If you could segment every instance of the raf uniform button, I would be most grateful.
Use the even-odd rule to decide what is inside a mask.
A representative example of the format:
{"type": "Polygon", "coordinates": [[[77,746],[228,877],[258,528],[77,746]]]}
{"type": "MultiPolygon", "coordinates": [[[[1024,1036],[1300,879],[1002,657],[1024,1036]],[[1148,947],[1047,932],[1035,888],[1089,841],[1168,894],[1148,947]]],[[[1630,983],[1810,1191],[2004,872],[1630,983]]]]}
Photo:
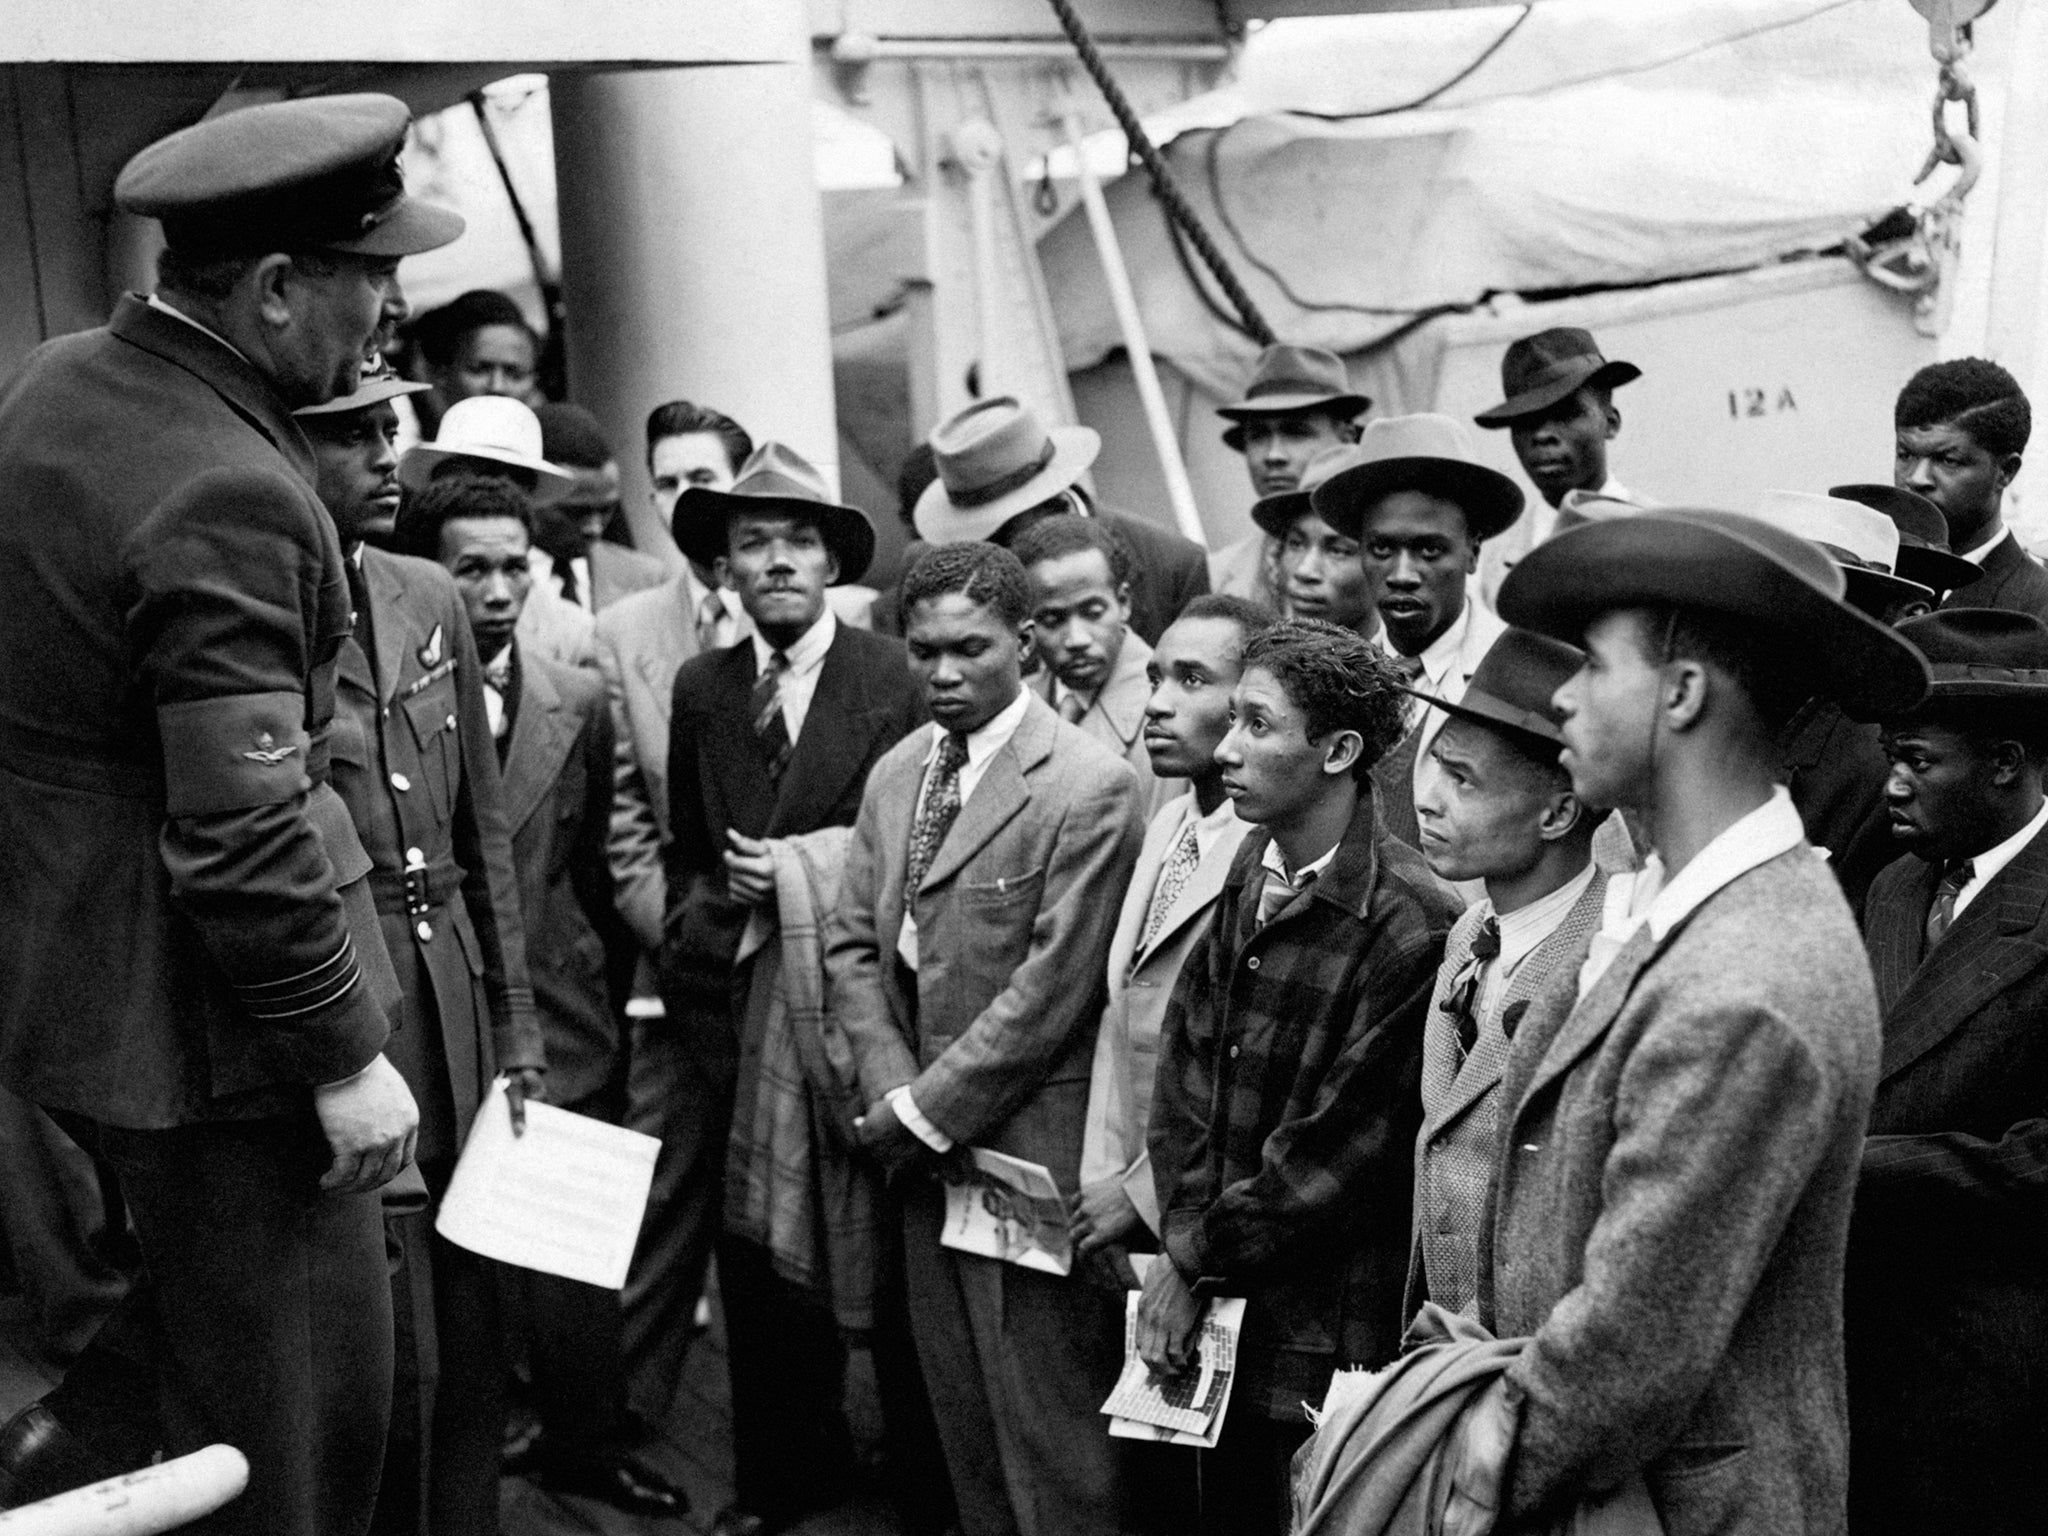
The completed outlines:
{"type": "Polygon", "coordinates": [[[457,728],[457,718],[455,714],[451,713],[446,717],[446,727],[451,730],[457,728]]]}
{"type": "Polygon", "coordinates": [[[390,776],[390,782],[395,789],[400,792],[407,792],[410,788],[410,780],[404,773],[393,771],[390,776]]]}
{"type": "Polygon", "coordinates": [[[1229,1049],[1229,1057],[1234,1060],[1238,1058],[1240,1054],[1240,1047],[1234,1043],[1229,1049]]]}
{"type": "Polygon", "coordinates": [[[431,941],[433,937],[433,930],[431,924],[427,920],[423,919],[417,923],[416,929],[419,939],[423,942],[431,941]]]}
{"type": "Polygon", "coordinates": [[[423,868],[425,863],[423,852],[419,847],[408,847],[406,854],[407,863],[409,868],[418,867],[423,868]]]}
{"type": "Polygon", "coordinates": [[[1255,971],[1259,968],[1260,961],[1258,956],[1252,956],[1247,961],[1248,968],[1255,971]]]}

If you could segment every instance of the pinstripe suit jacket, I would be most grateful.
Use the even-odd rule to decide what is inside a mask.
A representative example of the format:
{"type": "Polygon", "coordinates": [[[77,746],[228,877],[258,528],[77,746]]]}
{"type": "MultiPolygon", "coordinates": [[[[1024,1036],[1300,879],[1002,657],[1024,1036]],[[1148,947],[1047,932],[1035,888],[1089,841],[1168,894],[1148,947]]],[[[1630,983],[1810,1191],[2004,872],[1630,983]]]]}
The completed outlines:
{"type": "Polygon", "coordinates": [[[1496,1009],[1481,1021],[1473,1051],[1460,1063],[1454,1018],[1445,1010],[1452,988],[1471,956],[1472,945],[1489,907],[1468,908],[1451,931],[1425,1022],[1422,1079],[1423,1122],[1416,1142],[1413,1238],[1403,1316],[1412,1317],[1425,1300],[1476,1317],[1478,1238],[1493,1180],[1498,1141],[1499,1087],[1509,1051],[1508,1020],[1518,1021],[1553,975],[1577,972],[1600,925],[1608,876],[1600,871],[1554,929],[1518,966],[1496,1009]]]}

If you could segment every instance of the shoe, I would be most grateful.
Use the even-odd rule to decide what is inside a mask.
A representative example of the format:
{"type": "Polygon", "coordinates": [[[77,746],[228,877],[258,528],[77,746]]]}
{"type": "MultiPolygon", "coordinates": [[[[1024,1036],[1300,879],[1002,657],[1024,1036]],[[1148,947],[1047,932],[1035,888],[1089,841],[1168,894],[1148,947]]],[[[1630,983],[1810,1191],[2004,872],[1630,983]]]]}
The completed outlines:
{"type": "Polygon", "coordinates": [[[0,1510],[13,1509],[115,1476],[119,1471],[72,1434],[39,1400],[26,1407],[0,1428],[0,1510]]]}
{"type": "Polygon", "coordinates": [[[708,1530],[707,1536],[764,1536],[768,1529],[764,1518],[748,1512],[736,1506],[729,1506],[717,1515],[708,1530]]]}
{"type": "Polygon", "coordinates": [[[541,1473],[540,1482],[547,1491],[599,1500],[623,1511],[647,1518],[679,1518],[688,1512],[687,1496],[651,1469],[617,1458],[592,1459],[550,1463],[541,1473]]]}

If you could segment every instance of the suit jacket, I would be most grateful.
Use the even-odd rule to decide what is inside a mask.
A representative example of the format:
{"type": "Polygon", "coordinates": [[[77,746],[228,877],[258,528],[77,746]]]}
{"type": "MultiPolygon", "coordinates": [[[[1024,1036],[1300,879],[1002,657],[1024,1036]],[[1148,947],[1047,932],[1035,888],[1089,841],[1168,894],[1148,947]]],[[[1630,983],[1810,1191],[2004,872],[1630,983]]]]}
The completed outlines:
{"type": "Polygon", "coordinates": [[[646,590],[663,584],[671,574],[667,565],[655,557],[609,540],[599,539],[588,547],[586,559],[590,577],[592,612],[602,611],[618,599],[637,591],[646,590]]]}
{"type": "Polygon", "coordinates": [[[1487,912],[1476,906],[1463,914],[1449,936],[1425,1022],[1421,1092],[1423,1117],[1415,1148],[1414,1229],[1403,1315],[1412,1319],[1426,1300],[1453,1312],[1476,1313],[1479,1287],[1478,1248],[1493,1182],[1500,1113],[1499,1088],[1514,1032],[1536,997],[1560,974],[1576,975],[1601,924],[1608,876],[1598,873],[1555,928],[1517,967],[1492,1014],[1482,1020],[1471,1052],[1460,1062],[1455,1018],[1445,1009],[1487,912]]]}
{"type": "Polygon", "coordinates": [[[1839,1299],[1849,1208],[1878,1055],[1877,1005],[1852,918],[1825,863],[1803,844],[1731,881],[1655,942],[1643,925],[1576,1007],[1576,975],[1561,971],[1522,1019],[1504,1072],[1497,1182],[1481,1246],[1481,1318],[1499,1337],[1532,1336],[1508,1376],[1522,1409],[1508,1516],[1522,1520],[1643,1472],[1669,1534],[1839,1532],[1844,1520],[1848,1444],[1839,1299]]]}
{"type": "Polygon", "coordinates": [[[1122,535],[1135,556],[1138,569],[1131,586],[1131,628],[1149,644],[1154,644],[1190,601],[1211,591],[1207,551],[1178,533],[1141,517],[1108,508],[1099,508],[1096,515],[1122,535]]]}
{"type": "Polygon", "coordinates": [[[326,782],[335,657],[351,621],[346,575],[333,527],[312,489],[312,451],[268,381],[234,352],[133,296],[122,299],[109,326],[39,346],[0,395],[0,838],[0,1078],[29,1100],[122,1127],[155,1128],[235,1116],[304,1111],[306,1087],[354,1075],[382,1049],[397,992],[363,879],[370,867],[345,810],[326,782]]]}
{"type": "Polygon", "coordinates": [[[1968,585],[1950,592],[1940,606],[1947,608],[1996,608],[2029,613],[2048,622],[2048,571],[2021,546],[2010,530],[1987,554],[1982,564],[1983,575],[1968,585]]]}
{"type": "Polygon", "coordinates": [[[372,656],[352,637],[341,650],[333,750],[335,783],[372,859],[371,888],[404,996],[404,1027],[391,1039],[390,1059],[405,1073],[421,1108],[419,1158],[424,1165],[457,1153],[485,1089],[500,1069],[546,1065],[527,967],[517,881],[502,811],[496,754],[482,694],[482,674],[459,593],[445,569],[433,562],[366,547],[362,552],[372,656]],[[409,863],[423,868],[408,881],[409,863]]]}
{"type": "Polygon", "coordinates": [[[925,719],[921,690],[911,675],[902,643],[841,624],[822,660],[813,698],[778,788],[769,778],[766,753],[753,728],[751,694],[758,676],[752,639],[689,660],[676,673],[671,714],[669,841],[666,850],[665,981],[673,994],[721,1012],[730,1007],[733,963],[749,910],[728,895],[723,859],[730,829],[755,838],[787,837],[854,823],[870,768],[925,719]]]}
{"type": "Polygon", "coordinates": [[[515,628],[515,637],[527,656],[542,656],[563,665],[586,667],[597,666],[597,646],[592,615],[549,589],[546,583],[536,581],[531,588],[515,628]]]}
{"type": "MultiPolygon", "coordinates": [[[[1404,738],[1371,769],[1382,803],[1382,813],[1389,831],[1399,840],[1414,848],[1419,843],[1419,823],[1414,810],[1415,785],[1421,762],[1449,716],[1416,700],[1414,721],[1404,738]]],[[[1468,587],[1467,600],[1470,618],[1455,657],[1437,687],[1438,694],[1448,702],[1459,702],[1480,661],[1507,626],[1492,610],[1479,601],[1476,587],[1468,587]]]]}
{"type": "Polygon", "coordinates": [[[1804,706],[1788,728],[1784,753],[1784,777],[1811,844],[1829,851],[1830,863],[1853,912],[1861,912],[1872,880],[1897,854],[1883,795],[1890,771],[1877,726],[1850,720],[1836,704],[1816,699],[1804,706]]]}
{"type": "Polygon", "coordinates": [[[535,656],[516,655],[510,732],[504,743],[499,799],[517,875],[526,951],[548,1066],[550,1099],[566,1107],[588,1105],[613,1089],[620,1048],[618,1024],[607,982],[606,937],[616,923],[606,848],[610,820],[613,753],[612,724],[602,682],[594,673],[535,656]]]}
{"type": "MultiPolygon", "coordinates": [[[[1145,709],[1153,692],[1146,669],[1154,651],[1133,629],[1128,630],[1114,669],[1075,725],[1128,763],[1139,780],[1141,813],[1148,819],[1168,802],[1186,791],[1185,779],[1160,779],[1155,775],[1142,736],[1145,709]]],[[[1057,690],[1054,676],[1046,669],[1032,681],[1047,703],[1057,709],[1057,690]]]]}
{"type": "Polygon", "coordinates": [[[1366,793],[1329,867],[1262,926],[1257,921],[1270,833],[1261,828],[1242,841],[1213,919],[1181,972],[1162,1024],[1149,1139],[1162,1213],[1164,1249],[1183,1277],[1201,1291],[1248,1297],[1236,1388],[1244,1411],[1298,1422],[1302,1399],[1318,1400],[1336,1367],[1381,1365],[1394,1356],[1400,1339],[1424,1011],[1456,908],[1413,851],[1391,840],[1366,793]]]}
{"type": "Polygon", "coordinates": [[[1944,1512],[1956,1509],[1971,1529],[2018,1531],[2037,1524],[2048,1492],[2048,1027],[2048,837],[2037,836],[1973,898],[1934,950],[1921,957],[1924,925],[1940,872],[1913,854],[1890,865],[1872,886],[1865,927],[1885,1024],[1883,1054],[1857,1193],[1847,1281],[1855,1509],[1873,1513],[1872,1529],[1959,1528],[1944,1512]]]}
{"type": "Polygon", "coordinates": [[[846,1037],[864,1103],[907,1084],[919,1112],[955,1142],[988,1148],[1046,1165],[1064,1193],[1076,1190],[1099,988],[1118,903],[1141,841],[1131,770],[1032,696],[1025,717],[964,804],[914,896],[922,966],[911,979],[897,957],[911,829],[933,735],[917,730],[883,756],[870,775],[853,835],[839,903],[828,921],[825,956],[833,1026],[846,1037]]]}
{"type": "Polygon", "coordinates": [[[1140,945],[1163,867],[1171,853],[1184,810],[1193,808],[1192,789],[1161,808],[1150,820],[1110,945],[1107,966],[1108,994],[1094,1048],[1080,1176],[1083,1185],[1116,1178],[1155,1237],[1161,1228],[1160,1211],[1147,1141],[1161,1024],[1178,975],[1213,914],[1239,845],[1253,828],[1233,815],[1178,894],[1151,943],[1140,945]]]}

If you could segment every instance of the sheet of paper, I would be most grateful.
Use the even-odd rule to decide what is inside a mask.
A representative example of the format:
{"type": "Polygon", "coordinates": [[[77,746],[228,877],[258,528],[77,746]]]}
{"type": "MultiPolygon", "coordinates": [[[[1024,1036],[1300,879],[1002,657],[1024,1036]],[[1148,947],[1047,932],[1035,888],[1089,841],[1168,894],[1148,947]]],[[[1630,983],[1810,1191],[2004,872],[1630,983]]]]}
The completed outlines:
{"type": "Polygon", "coordinates": [[[1236,1347],[1243,1328],[1244,1298],[1219,1298],[1209,1301],[1198,1338],[1196,1363],[1181,1375],[1156,1381],[1137,1352],[1135,1331],[1140,1294],[1132,1291],[1127,1297],[1125,1363],[1115,1389],[1099,1410],[1111,1418],[1110,1435],[1212,1449],[1218,1442],[1234,1383],[1236,1347]]]}
{"type": "Polygon", "coordinates": [[[1049,1170],[1044,1166],[985,1149],[969,1149],[977,1176],[971,1181],[946,1185],[946,1217],[941,1237],[944,1246],[1061,1276],[1071,1273],[1072,1257],[1065,1203],[1049,1170]]]}
{"type": "Polygon", "coordinates": [[[452,1243],[502,1262],[613,1289],[622,1288],[644,1214],[659,1140],[539,1102],[527,1104],[525,1134],[513,1136],[502,1078],[486,1096],[461,1155],[435,1226],[452,1243]]]}

